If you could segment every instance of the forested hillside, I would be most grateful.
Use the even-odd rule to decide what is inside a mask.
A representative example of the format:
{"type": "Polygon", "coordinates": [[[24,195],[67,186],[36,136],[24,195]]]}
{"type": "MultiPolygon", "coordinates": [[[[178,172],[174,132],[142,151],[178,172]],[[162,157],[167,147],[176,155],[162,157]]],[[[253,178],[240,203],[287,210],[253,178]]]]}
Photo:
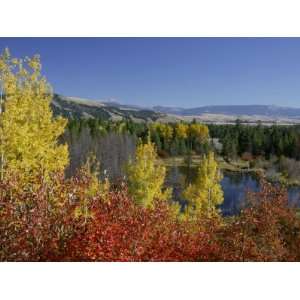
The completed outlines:
{"type": "Polygon", "coordinates": [[[55,115],[59,115],[63,116],[67,118],[77,119],[82,118],[96,118],[106,120],[110,120],[131,119],[137,122],[154,121],[163,115],[163,114],[151,110],[141,109],[142,108],[136,109],[133,107],[129,107],[118,105],[113,103],[97,101],[93,101],[85,99],[75,98],[62,96],[60,95],[54,94],[51,106],[55,115]]]}

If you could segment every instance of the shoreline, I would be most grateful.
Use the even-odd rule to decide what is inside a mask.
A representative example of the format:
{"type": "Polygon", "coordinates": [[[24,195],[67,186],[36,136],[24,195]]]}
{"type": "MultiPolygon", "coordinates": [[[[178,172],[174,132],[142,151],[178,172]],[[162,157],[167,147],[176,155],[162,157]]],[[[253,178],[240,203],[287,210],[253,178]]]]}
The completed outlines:
{"type": "MultiPolygon", "coordinates": [[[[216,159],[218,162],[220,170],[225,171],[231,172],[246,173],[255,173],[257,176],[265,178],[269,182],[274,183],[278,183],[284,186],[289,187],[300,187],[300,179],[289,179],[285,178],[278,172],[278,178],[271,178],[266,175],[266,169],[260,168],[249,168],[249,162],[245,161],[240,161],[242,160],[231,162],[227,162],[221,157],[217,156],[216,159]]],[[[183,156],[173,156],[175,157],[161,158],[158,159],[167,167],[177,166],[178,167],[182,167],[188,165],[185,161],[186,158],[183,156]]],[[[196,167],[199,165],[201,157],[198,155],[191,156],[190,167],[196,167]]]]}

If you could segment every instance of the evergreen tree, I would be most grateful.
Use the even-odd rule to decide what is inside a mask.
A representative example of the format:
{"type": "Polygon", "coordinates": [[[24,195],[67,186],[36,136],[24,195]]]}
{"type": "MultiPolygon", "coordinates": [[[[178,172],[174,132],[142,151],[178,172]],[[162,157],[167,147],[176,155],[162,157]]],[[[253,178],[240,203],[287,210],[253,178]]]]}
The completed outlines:
{"type": "Polygon", "coordinates": [[[151,138],[154,143],[156,147],[157,151],[161,151],[162,147],[162,145],[159,134],[158,133],[156,130],[152,130],[154,131],[151,131],[151,138]]]}
{"type": "Polygon", "coordinates": [[[182,139],[180,139],[178,143],[178,154],[181,155],[186,155],[187,153],[186,140],[182,139]]]}

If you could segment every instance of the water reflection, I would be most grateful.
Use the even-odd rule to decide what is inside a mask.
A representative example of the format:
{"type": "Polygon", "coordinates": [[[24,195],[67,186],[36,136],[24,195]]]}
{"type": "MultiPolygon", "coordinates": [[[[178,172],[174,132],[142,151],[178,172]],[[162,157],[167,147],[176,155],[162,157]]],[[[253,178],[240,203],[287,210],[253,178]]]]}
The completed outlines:
{"type": "MultiPolygon", "coordinates": [[[[259,182],[257,177],[252,173],[224,172],[221,183],[224,193],[224,201],[220,208],[224,216],[237,214],[245,204],[246,195],[247,191],[259,191],[259,182]]],[[[166,180],[166,185],[173,188],[173,198],[177,201],[184,207],[186,204],[186,200],[182,198],[182,192],[185,186],[189,183],[193,183],[197,173],[197,168],[193,167],[188,168],[183,166],[173,166],[168,168],[166,180]]],[[[300,207],[300,187],[292,187],[288,189],[289,203],[294,206],[300,207]]]]}

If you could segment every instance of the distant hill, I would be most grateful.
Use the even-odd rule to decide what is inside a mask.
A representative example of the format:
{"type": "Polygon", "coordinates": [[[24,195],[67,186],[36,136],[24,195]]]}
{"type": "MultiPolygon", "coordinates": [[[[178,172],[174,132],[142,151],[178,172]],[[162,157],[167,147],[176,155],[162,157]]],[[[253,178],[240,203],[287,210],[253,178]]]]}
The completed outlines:
{"type": "Polygon", "coordinates": [[[137,122],[154,121],[164,116],[165,114],[158,112],[149,109],[139,108],[135,106],[123,105],[116,102],[84,99],[83,98],[69,97],[64,96],[55,94],[53,98],[52,105],[53,110],[55,115],[61,115],[68,118],[99,118],[109,120],[131,119],[137,122]]]}
{"type": "Polygon", "coordinates": [[[187,108],[189,109],[181,108],[176,108],[170,107],[158,106],[152,107],[155,111],[169,114],[173,114],[181,116],[199,116],[205,114],[218,114],[234,116],[258,116],[275,117],[296,118],[300,118],[300,108],[283,107],[271,105],[217,105],[215,106],[206,106],[194,108],[187,108]]]}
{"type": "Polygon", "coordinates": [[[107,120],[113,120],[130,119],[137,122],[153,121],[170,122],[176,122],[181,120],[192,121],[194,118],[205,123],[233,123],[237,118],[247,123],[256,123],[260,121],[267,124],[272,124],[275,122],[279,124],[291,124],[300,123],[300,108],[285,107],[270,105],[225,105],[207,106],[192,108],[188,108],[156,106],[151,109],[132,105],[124,105],[115,101],[97,100],[92,100],[74,97],[68,97],[55,94],[52,103],[52,109],[56,115],[62,115],[68,118],[99,118],[107,120]]]}

